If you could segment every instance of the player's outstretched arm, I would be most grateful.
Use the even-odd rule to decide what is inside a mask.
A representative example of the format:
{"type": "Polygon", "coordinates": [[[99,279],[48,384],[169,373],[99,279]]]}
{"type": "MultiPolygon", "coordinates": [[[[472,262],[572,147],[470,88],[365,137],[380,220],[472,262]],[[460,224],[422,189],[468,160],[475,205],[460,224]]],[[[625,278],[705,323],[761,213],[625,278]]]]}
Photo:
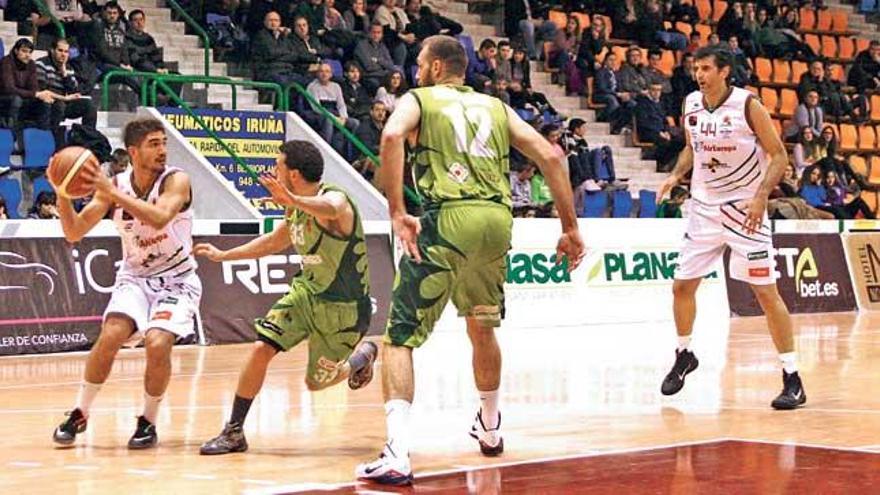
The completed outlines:
{"type": "Polygon", "coordinates": [[[551,144],[532,127],[523,121],[509,106],[505,105],[505,110],[508,116],[510,137],[512,146],[536,163],[543,175],[552,195],[562,226],[563,234],[558,246],[559,253],[568,255],[570,269],[574,269],[580,262],[584,253],[584,247],[578,228],[576,215],[574,210],[572,190],[564,158],[551,144]]]}
{"type": "Polygon", "coordinates": [[[783,176],[789,160],[786,150],[773,125],[770,115],[757,98],[750,98],[747,114],[760,145],[769,159],[769,165],[759,189],[749,205],[744,225],[747,232],[753,232],[761,226],[766,211],[770,193],[779,182],[783,176]]]}
{"type": "Polygon", "coordinates": [[[221,250],[209,243],[196,244],[193,249],[194,255],[206,257],[215,262],[254,259],[280,252],[289,247],[291,243],[288,231],[287,222],[280,222],[272,232],[264,234],[240,246],[227,250],[221,250]]]}
{"type": "Polygon", "coordinates": [[[156,229],[162,229],[182,210],[184,205],[191,201],[191,183],[188,175],[182,172],[178,172],[165,178],[164,189],[154,205],[124,193],[112,185],[108,178],[103,176],[96,178],[95,183],[97,190],[106,194],[110,197],[111,201],[142,222],[156,229]]]}
{"type": "Polygon", "coordinates": [[[315,217],[322,223],[329,221],[342,221],[347,224],[346,218],[353,218],[353,209],[344,194],[334,191],[329,191],[317,196],[303,196],[295,195],[282,184],[276,177],[267,174],[260,177],[260,182],[270,193],[274,201],[282,205],[295,208],[315,217]]]}

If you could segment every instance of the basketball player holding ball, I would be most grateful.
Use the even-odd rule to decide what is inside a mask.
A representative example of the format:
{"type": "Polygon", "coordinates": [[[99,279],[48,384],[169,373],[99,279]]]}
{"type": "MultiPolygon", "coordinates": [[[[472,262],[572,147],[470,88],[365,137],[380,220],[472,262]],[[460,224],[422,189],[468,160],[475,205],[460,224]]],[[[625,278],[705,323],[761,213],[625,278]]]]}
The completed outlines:
{"type": "Polygon", "coordinates": [[[62,155],[50,164],[50,178],[65,175],[66,181],[53,180],[59,199],[59,214],[65,237],[70,242],[79,242],[109,211],[122,239],[123,260],[118,272],[111,299],[105,311],[100,336],[88,355],[84,375],[74,408],[54,431],[53,440],[60,446],[72,445],[77,434],[85,431],[91,405],[110,372],[115,356],[123,344],[144,339],[146,362],[144,382],[144,408],[128,445],[129,449],[144,449],[154,447],[158,439],[155,425],[158,409],[171,375],[171,349],[177,337],[189,337],[195,332],[194,321],[202,291],[192,251],[192,196],[190,178],[181,169],[166,166],[166,135],[160,119],[136,119],[125,126],[123,140],[131,158],[132,168],[114,177],[113,183],[103,174],[96,160],[78,161],[68,173],[52,174],[52,168],[66,169],[69,165],[56,162],[65,159],[62,155]],[[72,189],[80,191],[88,184],[94,184],[94,197],[79,214],[74,211],[70,198],[72,189]]]}

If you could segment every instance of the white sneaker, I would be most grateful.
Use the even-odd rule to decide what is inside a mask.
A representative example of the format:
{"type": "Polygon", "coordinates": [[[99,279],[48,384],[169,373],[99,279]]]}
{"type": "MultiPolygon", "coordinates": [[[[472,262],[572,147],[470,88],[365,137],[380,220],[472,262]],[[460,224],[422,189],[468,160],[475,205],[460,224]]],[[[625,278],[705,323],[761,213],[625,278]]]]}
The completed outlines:
{"type": "Polygon", "coordinates": [[[356,469],[356,479],[370,481],[381,484],[399,486],[412,484],[413,478],[409,457],[401,458],[396,456],[390,446],[386,443],[382,452],[376,460],[371,462],[358,465],[356,469]]]}
{"type": "Polygon", "coordinates": [[[504,449],[503,439],[500,434],[501,415],[499,411],[497,426],[492,429],[486,429],[481,416],[481,409],[477,414],[473,425],[470,432],[470,436],[478,441],[481,451],[483,455],[492,457],[500,455],[504,449]]]}

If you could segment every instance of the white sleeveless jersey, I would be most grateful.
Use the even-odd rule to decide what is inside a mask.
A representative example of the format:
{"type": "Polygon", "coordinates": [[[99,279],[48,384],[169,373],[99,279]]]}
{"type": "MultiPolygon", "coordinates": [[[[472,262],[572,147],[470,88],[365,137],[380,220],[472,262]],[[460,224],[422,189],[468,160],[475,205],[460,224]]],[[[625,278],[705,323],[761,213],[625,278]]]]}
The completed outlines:
{"type": "MultiPolygon", "coordinates": [[[[197,265],[192,253],[192,226],[193,214],[191,206],[180,212],[162,229],[156,229],[140,221],[120,207],[116,207],[113,214],[113,220],[122,239],[123,259],[119,273],[144,278],[158,277],[169,278],[182,277],[194,273],[197,265]]],[[[159,197],[163,182],[172,174],[182,170],[169,166],[155,182],[146,199],[150,204],[155,204],[159,197]]],[[[115,176],[117,188],[128,196],[138,197],[132,187],[132,168],[115,176]]]]}
{"type": "Polygon", "coordinates": [[[691,187],[691,195],[695,200],[708,205],[716,205],[753,198],[758,190],[768,166],[768,161],[748,120],[746,107],[753,93],[740,88],[732,87],[729,96],[719,107],[710,112],[705,106],[702,92],[696,91],[687,96],[683,112],[683,124],[690,137],[694,160],[691,187]]]}

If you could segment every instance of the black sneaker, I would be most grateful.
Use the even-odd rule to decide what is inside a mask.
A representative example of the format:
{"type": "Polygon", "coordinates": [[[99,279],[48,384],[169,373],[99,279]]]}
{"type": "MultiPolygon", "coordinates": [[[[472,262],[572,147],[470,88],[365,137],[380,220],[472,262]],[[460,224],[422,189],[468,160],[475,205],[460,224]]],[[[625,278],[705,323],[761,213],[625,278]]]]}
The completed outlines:
{"type": "Polygon", "coordinates": [[[150,422],[143,416],[139,416],[137,419],[137,426],[135,432],[128,442],[128,448],[135,450],[151,448],[157,444],[158,438],[155,425],[150,422]]]}
{"type": "Polygon", "coordinates": [[[797,371],[789,375],[783,369],[783,381],[784,385],[783,390],[779,396],[775,398],[771,404],[774,409],[781,410],[791,410],[803,406],[806,401],[806,397],[801,380],[797,371]]]}
{"type": "Polygon", "coordinates": [[[241,425],[234,423],[227,423],[220,435],[206,442],[200,447],[200,455],[218,455],[231,453],[244,452],[249,448],[241,425]]]}
{"type": "Polygon", "coordinates": [[[357,370],[351,370],[348,380],[349,389],[355,390],[364,387],[372,380],[373,374],[373,366],[378,354],[378,348],[376,344],[370,341],[363,341],[354,352],[362,352],[367,354],[368,358],[368,362],[361,368],[357,370]]]}
{"type": "Polygon", "coordinates": [[[699,362],[693,352],[687,349],[681,350],[676,349],[676,359],[672,369],[667,375],[664,380],[661,387],[661,393],[664,395],[673,395],[680,391],[683,386],[686,375],[692,372],[698,368],[699,362]]]}
{"type": "Polygon", "coordinates": [[[53,441],[57,444],[64,446],[72,445],[75,439],[76,435],[85,431],[87,427],[87,419],[79,408],[76,408],[71,411],[66,412],[67,419],[54,430],[53,437],[53,441]]]}

